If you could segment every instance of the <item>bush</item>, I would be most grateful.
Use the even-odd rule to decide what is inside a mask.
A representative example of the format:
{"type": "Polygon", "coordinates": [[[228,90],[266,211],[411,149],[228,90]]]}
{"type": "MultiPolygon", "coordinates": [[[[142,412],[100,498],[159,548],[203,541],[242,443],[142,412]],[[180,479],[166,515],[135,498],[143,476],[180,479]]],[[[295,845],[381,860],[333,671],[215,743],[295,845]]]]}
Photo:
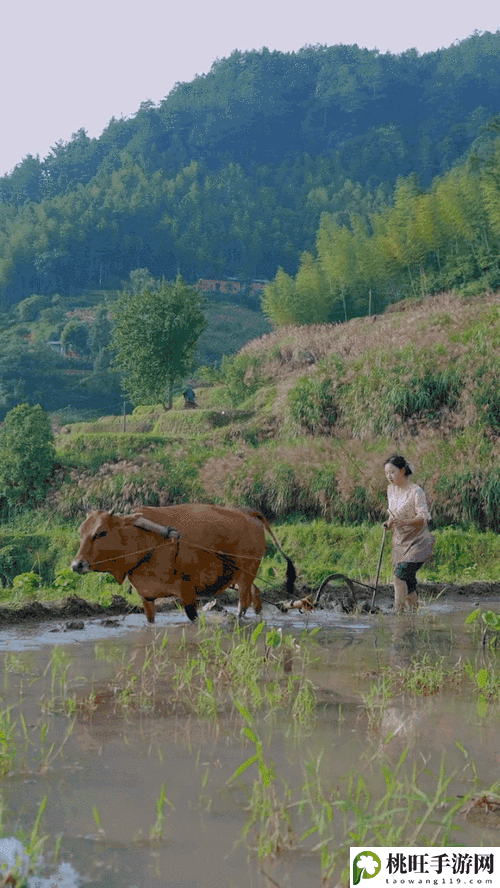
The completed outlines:
{"type": "Polygon", "coordinates": [[[31,322],[38,319],[42,310],[50,303],[50,297],[38,294],[34,294],[18,303],[16,307],[16,312],[19,318],[23,322],[31,322]]]}
{"type": "Polygon", "coordinates": [[[256,358],[245,354],[240,354],[232,357],[224,356],[222,360],[220,374],[226,386],[232,407],[236,407],[257,390],[259,386],[256,373],[258,362],[256,358]]]}
{"type": "Polygon", "coordinates": [[[87,323],[75,320],[70,320],[65,326],[61,333],[60,339],[64,347],[80,355],[88,355],[89,351],[89,327],[87,323]]]}
{"type": "Polygon", "coordinates": [[[0,548],[0,582],[3,587],[10,586],[17,575],[30,570],[31,565],[31,559],[26,551],[20,550],[16,545],[8,545],[0,548]]]}
{"type": "Polygon", "coordinates": [[[35,593],[38,589],[41,583],[41,579],[40,576],[32,571],[17,575],[13,581],[13,591],[19,593],[23,596],[30,597],[34,597],[35,593]]]}
{"type": "Polygon", "coordinates": [[[34,407],[22,403],[7,413],[4,426],[0,431],[0,491],[8,502],[22,504],[42,500],[55,464],[55,452],[54,439],[48,414],[38,405],[34,407]]]}

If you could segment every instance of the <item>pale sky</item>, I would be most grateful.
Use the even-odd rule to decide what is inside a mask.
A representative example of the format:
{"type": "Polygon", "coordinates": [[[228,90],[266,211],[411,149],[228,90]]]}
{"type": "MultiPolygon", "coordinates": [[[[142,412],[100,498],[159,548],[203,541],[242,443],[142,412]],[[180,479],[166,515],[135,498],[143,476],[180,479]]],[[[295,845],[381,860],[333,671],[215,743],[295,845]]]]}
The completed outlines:
{"type": "Polygon", "coordinates": [[[397,53],[415,47],[422,53],[450,45],[476,32],[500,30],[500,5],[497,0],[444,0],[378,0],[226,0],[145,0],[133,4],[128,0],[5,0],[0,9],[2,44],[0,56],[1,109],[0,176],[9,171],[28,154],[46,156],[58,140],[68,141],[73,133],[83,127],[91,137],[98,136],[112,117],[132,116],[144,100],[159,101],[169,93],[176,81],[191,81],[196,74],[207,73],[215,59],[227,57],[233,51],[267,48],[291,52],[307,44],[352,44],[397,53]]]}

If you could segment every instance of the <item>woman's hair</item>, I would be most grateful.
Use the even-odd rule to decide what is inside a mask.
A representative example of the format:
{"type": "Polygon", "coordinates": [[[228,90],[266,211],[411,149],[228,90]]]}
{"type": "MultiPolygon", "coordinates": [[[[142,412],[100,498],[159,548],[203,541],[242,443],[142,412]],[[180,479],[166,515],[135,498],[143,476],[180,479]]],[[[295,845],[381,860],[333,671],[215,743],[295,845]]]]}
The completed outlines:
{"type": "Polygon", "coordinates": [[[389,463],[395,466],[396,468],[405,470],[405,475],[408,476],[413,474],[413,468],[402,455],[394,454],[387,459],[386,458],[384,465],[386,465],[389,463]]]}

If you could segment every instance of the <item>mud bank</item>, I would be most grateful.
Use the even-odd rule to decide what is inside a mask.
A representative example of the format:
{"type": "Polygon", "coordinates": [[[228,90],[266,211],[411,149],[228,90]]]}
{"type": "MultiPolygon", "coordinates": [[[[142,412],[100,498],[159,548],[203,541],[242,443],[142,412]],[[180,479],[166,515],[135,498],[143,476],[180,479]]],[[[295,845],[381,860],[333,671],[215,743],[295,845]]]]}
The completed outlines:
{"type": "MultiPolygon", "coordinates": [[[[137,595],[133,594],[129,598],[116,594],[109,605],[105,606],[76,596],[72,596],[62,601],[46,602],[32,601],[25,604],[11,607],[5,606],[0,607],[0,626],[13,625],[26,622],[65,621],[75,621],[92,618],[111,619],[118,616],[144,613],[137,595]]],[[[477,582],[466,584],[425,583],[419,586],[419,596],[422,603],[438,599],[445,600],[449,603],[467,598],[471,598],[471,604],[478,602],[483,598],[491,600],[498,596],[500,604],[500,583],[477,582]]],[[[361,603],[372,596],[372,591],[369,587],[359,585],[354,581],[350,588],[339,583],[334,592],[330,590],[328,595],[322,594],[316,604],[317,610],[335,608],[343,599],[344,594],[348,592],[351,602],[353,590],[356,602],[361,603]]],[[[276,593],[268,590],[262,593],[263,604],[276,606],[281,611],[286,603],[282,593],[276,593]]],[[[176,598],[165,598],[157,601],[156,612],[176,610],[180,605],[176,598]]],[[[229,592],[218,596],[215,602],[222,607],[235,605],[237,601],[237,593],[229,592]]],[[[299,586],[296,591],[297,604],[301,599],[315,600],[316,591],[307,586],[299,586]]],[[[393,585],[379,585],[377,596],[378,602],[393,598],[393,585]]],[[[207,604],[207,599],[199,599],[199,608],[207,604]]]]}

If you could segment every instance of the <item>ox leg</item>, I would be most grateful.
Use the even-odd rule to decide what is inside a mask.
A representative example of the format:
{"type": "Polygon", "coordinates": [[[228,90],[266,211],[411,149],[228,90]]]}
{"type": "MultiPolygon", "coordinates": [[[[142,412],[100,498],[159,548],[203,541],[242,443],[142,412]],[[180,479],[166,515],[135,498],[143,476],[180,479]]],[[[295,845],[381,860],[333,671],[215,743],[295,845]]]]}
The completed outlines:
{"type": "Polygon", "coordinates": [[[184,582],[181,591],[182,602],[187,616],[191,622],[195,622],[197,618],[197,604],[194,586],[189,582],[184,582]]]}
{"type": "Polygon", "coordinates": [[[252,602],[252,596],[251,589],[252,587],[242,583],[242,585],[238,584],[239,592],[240,593],[237,614],[238,617],[242,617],[245,615],[248,608],[252,602]]]}
{"type": "Polygon", "coordinates": [[[255,613],[258,614],[262,611],[262,603],[259,588],[252,583],[251,594],[252,602],[255,613]]]}
{"type": "Polygon", "coordinates": [[[149,623],[154,623],[155,615],[155,599],[149,599],[143,598],[143,606],[147,619],[149,623]]]}

